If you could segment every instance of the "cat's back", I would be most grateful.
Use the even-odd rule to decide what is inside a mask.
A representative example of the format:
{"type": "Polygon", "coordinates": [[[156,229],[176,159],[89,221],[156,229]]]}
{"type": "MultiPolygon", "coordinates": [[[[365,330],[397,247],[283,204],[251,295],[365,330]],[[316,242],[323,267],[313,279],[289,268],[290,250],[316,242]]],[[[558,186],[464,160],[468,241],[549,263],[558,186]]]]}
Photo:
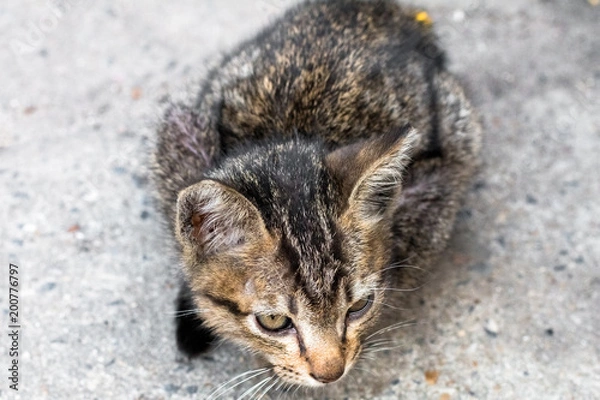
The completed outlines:
{"type": "Polygon", "coordinates": [[[355,139],[385,132],[409,122],[423,133],[430,131],[431,76],[434,70],[443,68],[443,55],[436,47],[427,22],[419,21],[417,10],[404,8],[392,1],[357,1],[340,0],[310,2],[299,5],[256,37],[226,56],[221,66],[214,71],[198,98],[198,105],[206,103],[206,98],[217,99],[214,106],[218,117],[217,126],[224,153],[241,142],[274,136],[289,136],[297,134],[320,136],[333,145],[351,142],[355,139]]]}

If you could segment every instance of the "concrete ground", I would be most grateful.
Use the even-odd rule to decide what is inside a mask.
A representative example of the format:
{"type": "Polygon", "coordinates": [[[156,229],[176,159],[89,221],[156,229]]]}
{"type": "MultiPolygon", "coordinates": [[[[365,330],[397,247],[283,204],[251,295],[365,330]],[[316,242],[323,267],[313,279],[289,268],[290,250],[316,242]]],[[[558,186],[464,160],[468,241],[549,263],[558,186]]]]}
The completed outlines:
{"type": "MultiPolygon", "coordinates": [[[[291,1],[182,0],[178,1],[4,0],[0,6],[0,223],[0,301],[3,312],[0,333],[0,399],[203,399],[223,381],[256,366],[257,362],[227,344],[191,363],[178,356],[173,341],[173,306],[176,267],[150,199],[147,158],[153,139],[152,127],[168,95],[183,97],[193,93],[210,60],[281,13],[291,1]],[[19,266],[19,392],[9,389],[10,358],[8,263],[19,266]]],[[[596,0],[422,0],[422,5],[428,8],[449,55],[451,68],[465,81],[485,120],[484,164],[460,214],[453,240],[427,285],[413,293],[418,324],[393,333],[402,347],[384,352],[326,392],[297,392],[294,398],[375,399],[600,399],[600,10],[596,0]]],[[[240,385],[237,396],[251,385],[240,385]]]]}

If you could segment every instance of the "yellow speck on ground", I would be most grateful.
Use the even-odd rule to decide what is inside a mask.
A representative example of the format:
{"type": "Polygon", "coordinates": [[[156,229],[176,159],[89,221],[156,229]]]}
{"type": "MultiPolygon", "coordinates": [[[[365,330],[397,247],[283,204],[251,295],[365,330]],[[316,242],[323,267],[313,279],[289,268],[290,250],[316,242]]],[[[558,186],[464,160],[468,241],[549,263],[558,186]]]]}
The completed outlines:
{"type": "Polygon", "coordinates": [[[425,379],[428,384],[433,385],[437,383],[440,374],[438,371],[434,370],[428,370],[426,371],[425,372],[425,379]]]}
{"type": "Polygon", "coordinates": [[[451,397],[448,393],[444,393],[440,396],[439,400],[450,400],[451,398],[451,397]]]}
{"type": "Polygon", "coordinates": [[[598,6],[599,3],[600,5],[600,0],[588,0],[588,3],[593,6],[598,6]]]}
{"type": "MultiPolygon", "coordinates": [[[[431,25],[433,22],[427,12],[423,11],[419,12],[415,15],[415,20],[425,25],[431,25]]],[[[590,0],[590,1],[594,1],[595,0],[590,0]]]]}

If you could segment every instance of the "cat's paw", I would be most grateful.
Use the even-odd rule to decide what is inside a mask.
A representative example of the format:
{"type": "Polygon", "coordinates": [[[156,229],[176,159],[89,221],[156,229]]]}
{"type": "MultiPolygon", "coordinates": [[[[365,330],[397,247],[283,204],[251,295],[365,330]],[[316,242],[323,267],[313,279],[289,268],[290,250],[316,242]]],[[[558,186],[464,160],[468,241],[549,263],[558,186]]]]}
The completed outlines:
{"type": "Polygon", "coordinates": [[[188,288],[184,286],[181,291],[177,300],[177,311],[175,320],[176,324],[176,337],[178,349],[188,357],[195,357],[209,350],[216,339],[213,333],[203,325],[203,321],[193,311],[196,307],[191,299],[188,288]]]}

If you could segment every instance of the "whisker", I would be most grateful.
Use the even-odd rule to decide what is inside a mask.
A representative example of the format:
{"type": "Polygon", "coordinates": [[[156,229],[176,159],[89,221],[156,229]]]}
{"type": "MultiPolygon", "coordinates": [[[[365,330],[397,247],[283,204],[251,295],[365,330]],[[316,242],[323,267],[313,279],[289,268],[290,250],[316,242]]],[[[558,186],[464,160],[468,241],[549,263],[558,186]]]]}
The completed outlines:
{"type": "Polygon", "coordinates": [[[359,371],[365,372],[371,375],[372,376],[377,376],[377,374],[373,371],[369,369],[358,367],[355,366],[353,369],[359,371]]]}
{"type": "Polygon", "coordinates": [[[389,326],[382,328],[371,334],[365,338],[365,341],[367,341],[373,337],[389,332],[393,330],[398,329],[405,327],[411,326],[416,324],[416,320],[406,320],[408,321],[403,321],[389,325],[389,326]]]}
{"type": "Polygon", "coordinates": [[[426,273],[430,273],[430,271],[416,265],[406,264],[391,264],[387,267],[386,267],[379,271],[379,273],[390,270],[395,269],[412,269],[420,271],[426,273]]]}
{"type": "MultiPolygon", "coordinates": [[[[364,279],[367,280],[375,276],[381,275],[383,272],[394,269],[411,269],[415,270],[420,271],[424,274],[431,276],[434,274],[432,272],[420,267],[416,265],[407,264],[401,263],[394,263],[382,269],[383,270],[376,271],[366,276],[364,279]]],[[[407,289],[396,289],[399,291],[413,291],[419,289],[429,282],[429,278],[424,284],[415,288],[407,289]]],[[[371,289],[376,290],[385,290],[385,288],[380,288],[376,286],[371,289]]],[[[394,290],[390,288],[389,290],[394,290]]]]}
{"type": "MultiPolygon", "coordinates": [[[[369,348],[379,347],[383,345],[386,345],[392,343],[396,343],[398,339],[380,338],[378,339],[372,339],[368,341],[365,342],[365,346],[369,348]]],[[[394,329],[400,329],[396,327],[395,327],[394,329]]]]}
{"type": "MultiPolygon", "coordinates": [[[[276,380],[280,383],[275,387],[274,392],[278,392],[283,389],[283,391],[285,391],[286,381],[278,377],[278,380],[276,380]]],[[[270,388],[269,389],[270,391],[270,388]]]]}
{"type": "Polygon", "coordinates": [[[429,273],[431,272],[423,268],[416,265],[410,264],[408,264],[404,263],[413,257],[410,257],[405,259],[398,262],[389,264],[388,266],[378,271],[376,271],[368,275],[367,274],[367,278],[372,277],[370,276],[381,274],[381,273],[389,270],[398,269],[413,269],[421,271],[425,273],[429,273]]]}
{"type": "Polygon", "coordinates": [[[257,376],[261,375],[270,370],[270,368],[261,368],[242,373],[222,384],[213,391],[206,400],[211,400],[216,399],[222,395],[228,392],[243,383],[257,376]],[[245,378],[244,379],[230,387],[226,387],[230,384],[241,378],[245,378]]]}
{"type": "Polygon", "coordinates": [[[405,267],[403,266],[389,266],[377,271],[371,273],[367,275],[362,279],[367,280],[380,275],[384,272],[393,269],[397,269],[405,267]]]}
{"type": "Polygon", "coordinates": [[[371,354],[379,352],[396,348],[402,346],[398,344],[391,346],[388,344],[384,346],[383,345],[381,346],[369,348],[367,348],[364,350],[364,354],[371,354]]]}
{"type": "Polygon", "coordinates": [[[300,385],[295,385],[297,386],[293,393],[294,398],[296,394],[301,387],[300,385]]]}
{"type": "Polygon", "coordinates": [[[416,255],[415,254],[408,256],[401,260],[396,261],[394,264],[398,264],[405,263],[416,257],[416,255]]]}
{"type": "Polygon", "coordinates": [[[276,377],[274,378],[276,378],[274,382],[270,385],[266,387],[266,388],[258,398],[255,399],[257,400],[261,400],[274,386],[278,383],[280,379],[276,377]]]}
{"type": "Polygon", "coordinates": [[[375,304],[380,304],[391,309],[399,311],[406,311],[409,309],[404,308],[400,308],[387,303],[382,302],[373,300],[371,301],[375,304]]]}
{"type": "Polygon", "coordinates": [[[264,379],[259,382],[251,387],[240,395],[237,399],[237,400],[241,400],[245,398],[247,395],[252,394],[252,395],[262,388],[262,387],[275,377],[271,376],[264,379]]]}
{"type": "Polygon", "coordinates": [[[182,317],[203,312],[203,310],[197,308],[195,309],[182,310],[174,311],[164,311],[164,315],[165,314],[177,317],[182,317]]]}
{"type": "Polygon", "coordinates": [[[291,382],[289,382],[284,385],[283,389],[289,396],[289,392],[294,388],[295,384],[291,382]]]}
{"type": "Polygon", "coordinates": [[[382,347],[376,348],[365,349],[365,354],[371,354],[380,352],[385,351],[391,350],[407,346],[404,344],[399,344],[395,346],[382,347]]]}
{"type": "Polygon", "coordinates": [[[382,286],[372,285],[369,287],[372,291],[393,292],[403,292],[407,293],[414,292],[418,291],[427,285],[431,281],[426,281],[421,284],[417,286],[412,287],[402,288],[386,286],[382,286]]]}
{"type": "Polygon", "coordinates": [[[414,292],[419,290],[424,287],[427,283],[425,283],[423,284],[413,288],[392,288],[390,287],[378,288],[378,290],[386,291],[401,292],[414,292]]]}
{"type": "MultiPolygon", "coordinates": [[[[380,329],[374,332],[370,335],[365,338],[365,343],[369,343],[369,340],[376,336],[383,334],[402,327],[409,326],[411,321],[404,321],[402,322],[393,324],[386,327],[380,329]]],[[[386,340],[388,339],[384,339],[382,340],[386,340]]]]}
{"type": "Polygon", "coordinates": [[[285,380],[281,379],[281,385],[276,388],[275,390],[277,391],[282,390],[286,392],[288,384],[291,388],[291,383],[286,382],[285,380]]]}
{"type": "Polygon", "coordinates": [[[175,318],[180,318],[185,317],[191,315],[196,315],[198,314],[200,310],[190,310],[184,312],[174,313],[175,318]]]}
{"type": "Polygon", "coordinates": [[[274,393],[280,393],[281,398],[289,398],[289,387],[291,387],[291,385],[283,379],[280,379],[281,382],[280,385],[276,386],[274,390],[274,393]]]}
{"type": "Polygon", "coordinates": [[[359,358],[359,360],[363,360],[374,361],[377,359],[375,357],[367,353],[362,353],[359,358]]]}
{"type": "MultiPolygon", "coordinates": [[[[366,340],[366,338],[364,343],[369,345],[372,344],[376,344],[382,342],[388,342],[392,339],[384,338],[376,338],[378,339],[374,339],[366,340]]],[[[386,329],[390,327],[389,325],[388,327],[382,329],[386,329]]]]}
{"type": "Polygon", "coordinates": [[[364,344],[365,349],[366,349],[374,348],[389,344],[394,341],[393,340],[387,339],[378,339],[380,340],[376,340],[364,344]]]}

